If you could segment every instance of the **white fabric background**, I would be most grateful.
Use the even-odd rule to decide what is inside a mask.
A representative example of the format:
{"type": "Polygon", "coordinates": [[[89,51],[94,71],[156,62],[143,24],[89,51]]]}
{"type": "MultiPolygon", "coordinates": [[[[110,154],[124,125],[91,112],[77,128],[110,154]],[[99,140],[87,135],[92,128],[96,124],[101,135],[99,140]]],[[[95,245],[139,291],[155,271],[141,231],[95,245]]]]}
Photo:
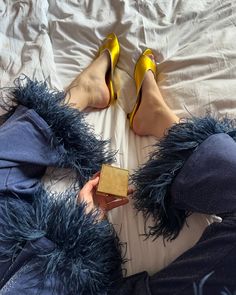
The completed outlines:
{"type": "MultiPolygon", "coordinates": [[[[116,85],[119,90],[119,97],[116,105],[100,112],[94,111],[88,114],[88,121],[94,126],[96,134],[102,134],[102,138],[111,138],[111,148],[119,149],[116,165],[132,171],[145,162],[155,140],[150,137],[138,137],[130,130],[126,116],[135,102],[135,87],[133,76],[135,63],[143,50],[148,46],[153,49],[158,61],[158,85],[169,106],[181,117],[188,116],[188,112],[197,115],[204,115],[206,108],[214,113],[234,115],[236,108],[236,74],[235,70],[236,62],[236,1],[232,0],[156,0],[80,0],[0,0],[0,87],[11,86],[14,79],[23,73],[30,77],[48,81],[50,86],[62,89],[93,60],[102,41],[109,32],[116,32],[121,46],[121,53],[116,72],[116,85]]],[[[191,217],[183,231],[177,240],[164,246],[162,239],[153,241],[143,239],[143,217],[132,210],[132,202],[125,207],[115,209],[110,215],[110,219],[114,224],[122,241],[127,242],[127,251],[126,256],[129,260],[126,265],[127,273],[131,274],[145,269],[152,273],[164,267],[197,241],[208,221],[205,216],[198,214],[191,217]]],[[[61,188],[65,187],[66,183],[61,183],[61,188]]]]}

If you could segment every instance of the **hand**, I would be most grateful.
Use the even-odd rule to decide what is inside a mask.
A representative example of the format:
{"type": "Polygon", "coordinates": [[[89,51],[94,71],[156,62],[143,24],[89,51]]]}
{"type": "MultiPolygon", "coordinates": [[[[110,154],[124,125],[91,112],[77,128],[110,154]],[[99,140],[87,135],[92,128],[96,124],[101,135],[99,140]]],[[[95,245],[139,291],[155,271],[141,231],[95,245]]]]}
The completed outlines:
{"type": "MultiPolygon", "coordinates": [[[[120,206],[127,204],[129,202],[128,198],[125,198],[119,199],[109,195],[105,196],[99,195],[96,194],[96,190],[99,180],[99,173],[95,174],[94,178],[88,181],[81,190],[78,196],[79,203],[80,202],[86,202],[87,204],[86,209],[85,207],[86,213],[88,213],[97,208],[100,209],[101,214],[100,212],[99,219],[103,219],[108,211],[120,206]]],[[[133,189],[129,188],[128,191],[128,195],[132,194],[133,193],[133,189]]]]}

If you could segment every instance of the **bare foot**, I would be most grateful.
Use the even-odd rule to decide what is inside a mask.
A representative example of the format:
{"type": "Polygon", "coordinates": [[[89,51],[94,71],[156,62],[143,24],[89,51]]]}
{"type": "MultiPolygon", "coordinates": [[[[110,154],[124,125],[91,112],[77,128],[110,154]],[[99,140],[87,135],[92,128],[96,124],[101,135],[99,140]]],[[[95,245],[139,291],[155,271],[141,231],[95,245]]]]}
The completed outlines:
{"type": "Polygon", "coordinates": [[[110,66],[110,57],[108,52],[105,51],[96,59],[79,75],[75,79],[66,90],[67,94],[66,98],[68,102],[71,106],[82,110],[88,107],[92,107],[101,109],[107,107],[110,99],[110,95],[109,90],[106,83],[106,74],[110,66]]]}
{"type": "Polygon", "coordinates": [[[140,106],[134,118],[133,125],[133,129],[136,134],[141,135],[151,135],[155,136],[159,138],[163,137],[165,130],[172,126],[175,123],[179,122],[179,119],[167,105],[164,100],[161,94],[154,77],[153,73],[149,70],[145,75],[144,80],[142,85],[141,94],[142,97],[140,106]]]}

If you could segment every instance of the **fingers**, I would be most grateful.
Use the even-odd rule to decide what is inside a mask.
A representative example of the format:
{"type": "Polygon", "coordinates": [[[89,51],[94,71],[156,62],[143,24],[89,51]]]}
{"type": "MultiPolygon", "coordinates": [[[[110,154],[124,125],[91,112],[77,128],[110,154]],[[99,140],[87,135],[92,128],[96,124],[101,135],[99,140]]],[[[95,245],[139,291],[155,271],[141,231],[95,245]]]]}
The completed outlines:
{"type": "MultiPolygon", "coordinates": [[[[87,182],[81,190],[78,196],[78,200],[81,202],[84,201],[88,204],[90,209],[96,208],[96,207],[100,209],[104,216],[107,211],[108,211],[121,206],[125,205],[129,202],[129,198],[118,198],[114,196],[109,195],[105,196],[100,195],[96,195],[96,188],[99,182],[100,176],[100,171],[96,173],[95,173],[91,179],[87,182]]],[[[129,186],[127,192],[128,196],[132,195],[134,191],[134,187],[133,186],[129,186]]]]}
{"type": "Polygon", "coordinates": [[[84,201],[88,203],[93,204],[93,196],[95,192],[95,189],[99,181],[99,176],[97,176],[97,177],[88,181],[83,187],[79,193],[77,199],[79,202],[83,202],[84,201]]]}
{"type": "Polygon", "coordinates": [[[98,186],[99,181],[99,175],[96,176],[87,182],[90,183],[94,188],[97,184],[98,186]]]}
{"type": "Polygon", "coordinates": [[[94,188],[98,185],[99,180],[99,176],[96,176],[96,178],[89,180],[84,186],[81,191],[81,192],[86,194],[87,193],[91,193],[94,188]]]}
{"type": "Polygon", "coordinates": [[[94,179],[98,176],[100,176],[101,172],[99,171],[97,172],[93,175],[91,179],[94,179]]]}
{"type": "Polygon", "coordinates": [[[129,186],[128,189],[127,193],[129,194],[127,195],[133,194],[135,189],[134,188],[133,186],[129,186]]]}

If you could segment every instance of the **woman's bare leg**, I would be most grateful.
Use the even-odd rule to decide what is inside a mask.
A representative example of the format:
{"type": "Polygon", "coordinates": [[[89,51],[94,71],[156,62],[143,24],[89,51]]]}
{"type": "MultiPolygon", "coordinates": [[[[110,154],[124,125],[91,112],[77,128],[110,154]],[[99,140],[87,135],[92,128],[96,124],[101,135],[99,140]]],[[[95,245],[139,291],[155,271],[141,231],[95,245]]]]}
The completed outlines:
{"type": "MultiPolygon", "coordinates": [[[[106,51],[96,59],[79,75],[75,79],[66,90],[67,92],[67,100],[70,105],[82,111],[88,107],[91,107],[103,109],[108,105],[110,98],[110,94],[105,79],[106,74],[110,66],[110,59],[109,55],[106,51]]],[[[174,113],[166,104],[162,96],[155,80],[152,72],[148,71],[145,76],[142,87],[142,97],[141,104],[134,118],[133,125],[133,129],[135,133],[141,136],[144,135],[152,135],[158,138],[163,137],[165,130],[172,126],[175,123],[179,122],[179,118],[174,113]]]]}
{"type": "Polygon", "coordinates": [[[106,74],[110,66],[110,59],[109,55],[106,51],[91,63],[82,73],[78,75],[75,79],[66,89],[67,94],[66,98],[71,107],[77,108],[82,111],[88,107],[100,108],[101,109],[105,108],[108,104],[110,99],[110,94],[105,79],[106,74]]]}
{"type": "Polygon", "coordinates": [[[163,98],[158,87],[153,74],[150,70],[145,75],[145,77],[142,86],[142,97],[141,104],[134,118],[133,125],[133,129],[135,133],[141,136],[144,135],[151,135],[160,138],[164,136],[165,130],[172,126],[174,123],[178,123],[179,119],[169,107],[168,107],[163,98]]]}

